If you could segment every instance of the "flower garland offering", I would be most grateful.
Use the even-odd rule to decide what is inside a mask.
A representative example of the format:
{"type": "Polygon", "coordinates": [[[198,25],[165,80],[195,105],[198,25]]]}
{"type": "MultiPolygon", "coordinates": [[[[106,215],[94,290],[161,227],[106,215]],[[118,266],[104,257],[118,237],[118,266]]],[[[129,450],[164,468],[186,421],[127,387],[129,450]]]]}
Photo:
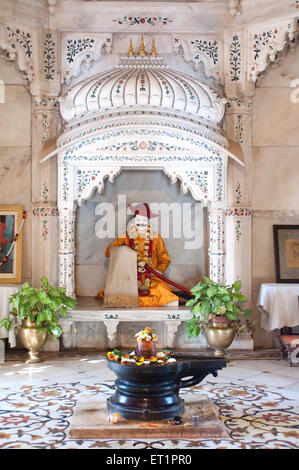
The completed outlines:
{"type": "Polygon", "coordinates": [[[153,331],[151,328],[147,327],[135,334],[135,339],[136,337],[137,341],[144,341],[148,342],[152,341],[156,342],[158,339],[157,335],[153,333],[153,331]]]}
{"type": "Polygon", "coordinates": [[[164,351],[158,352],[156,356],[152,356],[148,358],[138,357],[135,351],[128,353],[123,353],[117,349],[112,350],[114,351],[109,351],[107,354],[108,359],[115,362],[119,362],[125,365],[130,364],[130,365],[134,364],[138,366],[143,365],[149,365],[155,363],[159,365],[164,365],[170,363],[176,362],[176,358],[172,357],[174,353],[170,351],[164,351]]]}
{"type": "Polygon", "coordinates": [[[147,230],[145,234],[144,241],[144,247],[143,251],[142,251],[138,241],[139,233],[135,225],[131,224],[128,231],[129,241],[129,246],[137,252],[137,283],[140,296],[145,296],[150,294],[150,273],[145,270],[145,264],[152,265],[152,260],[153,234],[150,223],[147,226],[147,230]]]}

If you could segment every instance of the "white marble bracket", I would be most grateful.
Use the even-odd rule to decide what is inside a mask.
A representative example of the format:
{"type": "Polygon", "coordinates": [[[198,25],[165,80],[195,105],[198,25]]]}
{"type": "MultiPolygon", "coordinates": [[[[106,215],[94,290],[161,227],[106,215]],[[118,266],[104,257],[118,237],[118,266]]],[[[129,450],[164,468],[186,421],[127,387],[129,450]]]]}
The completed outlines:
{"type": "Polygon", "coordinates": [[[33,60],[33,36],[31,31],[20,26],[9,25],[0,23],[0,50],[5,51],[5,56],[7,60],[16,61],[16,62],[21,73],[26,82],[30,82],[34,79],[35,67],[33,60]]]}
{"type": "Polygon", "coordinates": [[[181,48],[183,57],[186,62],[192,62],[195,70],[199,70],[199,64],[202,63],[206,77],[213,77],[216,82],[223,83],[223,45],[221,40],[216,36],[193,35],[189,37],[185,35],[182,37],[179,35],[173,36],[173,45],[174,51],[177,55],[181,48]]]}
{"type": "Polygon", "coordinates": [[[91,67],[92,63],[101,60],[103,47],[108,54],[111,53],[113,36],[111,33],[63,33],[61,39],[61,77],[62,83],[64,82],[68,85],[73,77],[77,77],[80,75],[82,64],[88,69],[91,67]]]}
{"type": "Polygon", "coordinates": [[[117,328],[120,321],[118,320],[114,320],[108,319],[110,320],[104,320],[104,323],[106,328],[108,340],[108,347],[110,348],[114,348],[118,345],[116,344],[117,334],[117,328]]]}
{"type": "Polygon", "coordinates": [[[265,24],[248,29],[248,57],[247,61],[248,65],[248,79],[256,82],[258,75],[266,69],[269,63],[274,61],[278,52],[282,51],[287,43],[287,40],[293,41],[297,25],[297,18],[291,18],[283,21],[278,21],[275,23],[269,24],[265,24]]]}
{"type": "Polygon", "coordinates": [[[164,322],[166,326],[167,330],[167,348],[173,348],[177,331],[179,327],[182,322],[181,320],[169,320],[171,321],[166,321],[164,322]]]}

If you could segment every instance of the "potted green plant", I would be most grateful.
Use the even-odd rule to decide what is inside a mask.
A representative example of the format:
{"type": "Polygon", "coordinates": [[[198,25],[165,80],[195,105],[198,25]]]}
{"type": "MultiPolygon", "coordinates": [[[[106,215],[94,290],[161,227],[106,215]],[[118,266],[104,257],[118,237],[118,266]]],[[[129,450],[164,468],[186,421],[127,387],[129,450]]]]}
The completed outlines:
{"type": "Polygon", "coordinates": [[[66,295],[66,289],[60,286],[56,289],[49,284],[48,280],[45,276],[41,278],[41,285],[38,287],[30,287],[29,283],[25,282],[17,293],[10,295],[9,302],[12,306],[10,314],[12,318],[4,318],[0,323],[0,327],[4,327],[8,330],[13,326],[17,325],[19,329],[18,336],[24,347],[29,350],[29,359],[27,363],[41,362],[41,360],[38,353],[39,349],[44,345],[49,333],[56,339],[62,334],[62,330],[59,324],[59,318],[67,316],[67,307],[72,309],[76,307],[76,301],[70,297],[66,295]]]}
{"type": "Polygon", "coordinates": [[[239,279],[231,285],[227,285],[215,282],[208,277],[204,277],[204,282],[200,282],[192,288],[190,290],[194,297],[186,302],[186,306],[192,307],[191,311],[194,316],[186,322],[187,332],[189,337],[196,337],[203,331],[208,343],[215,351],[215,355],[223,355],[225,348],[229,347],[233,340],[236,332],[242,330],[246,325],[239,327],[237,322],[241,317],[248,318],[252,313],[251,309],[242,310],[242,304],[246,303],[248,299],[240,292],[241,288],[241,282],[239,279]]]}

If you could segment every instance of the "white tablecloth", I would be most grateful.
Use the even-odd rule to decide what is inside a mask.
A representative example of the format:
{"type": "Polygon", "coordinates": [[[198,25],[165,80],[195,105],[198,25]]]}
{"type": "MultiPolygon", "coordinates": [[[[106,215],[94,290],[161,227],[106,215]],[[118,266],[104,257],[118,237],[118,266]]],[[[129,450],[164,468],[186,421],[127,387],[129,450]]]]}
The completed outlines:
{"type": "MultiPolygon", "coordinates": [[[[9,303],[9,299],[10,295],[15,293],[21,288],[21,284],[17,285],[16,283],[11,285],[0,285],[0,321],[5,317],[10,317],[9,313],[11,309],[11,305],[9,303]]],[[[0,328],[0,339],[7,338],[9,339],[9,343],[11,347],[16,347],[16,338],[14,332],[14,324],[8,332],[5,328],[0,328]]]]}
{"type": "Polygon", "coordinates": [[[271,331],[275,329],[280,329],[284,327],[294,327],[299,325],[299,306],[298,302],[299,290],[299,284],[266,283],[261,285],[261,286],[257,302],[257,306],[262,314],[261,323],[261,327],[266,330],[271,331]]]}

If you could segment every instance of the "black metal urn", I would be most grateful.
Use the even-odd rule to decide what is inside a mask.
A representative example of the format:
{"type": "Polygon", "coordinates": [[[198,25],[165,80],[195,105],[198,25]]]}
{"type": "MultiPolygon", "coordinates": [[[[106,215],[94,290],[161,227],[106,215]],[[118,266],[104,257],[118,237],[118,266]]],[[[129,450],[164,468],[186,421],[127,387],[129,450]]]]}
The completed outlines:
{"type": "Polygon", "coordinates": [[[139,420],[160,420],[182,415],[184,411],[184,401],[179,395],[179,389],[192,386],[201,382],[209,373],[216,377],[219,370],[226,366],[226,362],[225,358],[205,357],[196,358],[180,355],[175,362],[168,363],[164,365],[157,363],[138,366],[134,363],[128,364],[124,364],[108,360],[108,367],[116,374],[117,378],[115,382],[115,394],[107,400],[107,409],[109,413],[118,413],[126,419],[139,420]]]}

